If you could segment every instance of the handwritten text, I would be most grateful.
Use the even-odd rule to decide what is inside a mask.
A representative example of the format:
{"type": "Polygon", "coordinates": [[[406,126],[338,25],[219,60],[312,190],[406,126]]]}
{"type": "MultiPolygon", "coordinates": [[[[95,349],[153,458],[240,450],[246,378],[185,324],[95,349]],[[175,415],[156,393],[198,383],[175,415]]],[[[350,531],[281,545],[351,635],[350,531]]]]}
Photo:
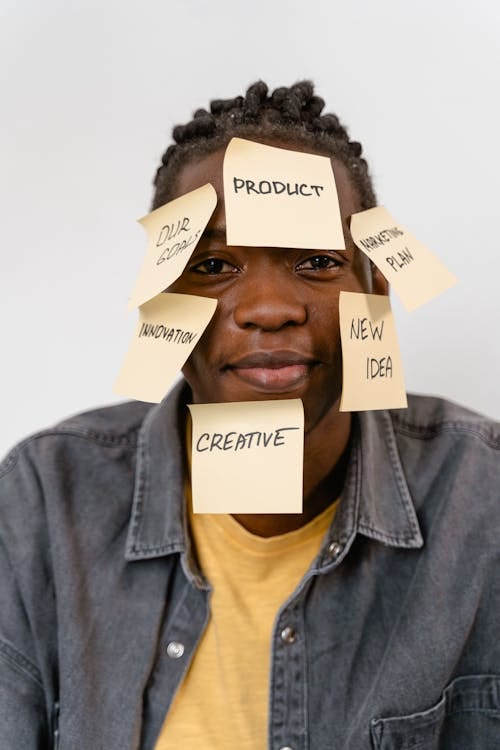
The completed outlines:
{"type": "Polygon", "coordinates": [[[368,252],[382,246],[386,243],[404,234],[404,232],[396,226],[383,230],[375,235],[369,236],[359,240],[359,244],[368,252]]]}
{"type": "Polygon", "coordinates": [[[191,344],[198,334],[194,332],[186,331],[182,329],[175,329],[162,324],[142,323],[138,336],[158,339],[162,339],[168,342],[184,344],[191,344]]]}
{"type": "Polygon", "coordinates": [[[201,452],[218,450],[225,451],[231,450],[236,451],[246,449],[256,448],[279,447],[285,445],[285,435],[281,433],[291,430],[298,430],[298,427],[282,427],[269,432],[261,431],[255,431],[244,433],[233,431],[225,433],[204,433],[198,438],[195,448],[197,452],[201,452]]]}
{"type": "Polygon", "coordinates": [[[298,195],[306,197],[315,196],[319,197],[324,189],[323,185],[309,185],[305,183],[294,183],[277,181],[263,180],[258,182],[251,180],[235,177],[233,177],[233,188],[236,195],[241,191],[247,194],[267,195],[271,194],[278,195],[286,193],[287,196],[298,195]]]}

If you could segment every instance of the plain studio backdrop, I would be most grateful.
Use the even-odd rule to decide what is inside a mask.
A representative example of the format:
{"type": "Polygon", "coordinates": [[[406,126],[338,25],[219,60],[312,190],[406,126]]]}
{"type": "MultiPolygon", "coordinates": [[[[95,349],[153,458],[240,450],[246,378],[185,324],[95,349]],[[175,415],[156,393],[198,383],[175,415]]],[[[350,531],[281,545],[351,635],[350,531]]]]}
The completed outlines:
{"type": "Polygon", "coordinates": [[[0,453],[22,437],[72,413],[116,401],[111,389],[137,319],[125,307],[145,249],[145,234],[135,220],[149,211],[152,178],[174,124],[188,121],[196,108],[208,105],[209,99],[235,96],[260,77],[273,87],[309,77],[316,82],[318,92],[349,127],[351,136],[363,142],[380,201],[459,277],[458,286],[410,315],[392,295],[408,390],[444,395],[488,415],[500,418],[499,357],[500,266],[498,244],[500,4],[491,0],[422,0],[416,4],[399,0],[253,0],[249,2],[206,0],[0,0],[1,91],[1,265],[0,290],[2,333],[0,453]]]}

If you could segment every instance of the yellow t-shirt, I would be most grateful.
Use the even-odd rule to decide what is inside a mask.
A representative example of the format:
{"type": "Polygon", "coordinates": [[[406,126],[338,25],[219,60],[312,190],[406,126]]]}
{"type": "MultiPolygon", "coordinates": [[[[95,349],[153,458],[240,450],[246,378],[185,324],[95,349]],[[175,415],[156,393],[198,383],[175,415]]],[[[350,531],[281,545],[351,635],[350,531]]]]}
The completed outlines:
{"type": "Polygon", "coordinates": [[[264,538],[251,534],[229,515],[190,514],[190,522],[201,568],[213,587],[210,603],[211,616],[191,665],[172,703],[154,750],[236,750],[264,750],[267,746],[268,704],[272,629],[278,610],[295,589],[318,552],[323,538],[334,516],[336,502],[322,513],[301,529],[277,537],[264,538]]]}

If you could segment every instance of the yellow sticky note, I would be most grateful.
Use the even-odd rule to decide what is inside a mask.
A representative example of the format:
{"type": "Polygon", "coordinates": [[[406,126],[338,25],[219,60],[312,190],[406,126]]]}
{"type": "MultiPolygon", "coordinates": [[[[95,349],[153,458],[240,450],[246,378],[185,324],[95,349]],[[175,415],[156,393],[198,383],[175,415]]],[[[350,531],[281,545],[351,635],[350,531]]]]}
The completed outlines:
{"type": "Polygon", "coordinates": [[[239,138],[233,138],[226,149],[223,172],[227,244],[232,245],[318,249],[345,249],[345,243],[335,181],[331,163],[328,157],[303,153],[269,146],[239,138]]]}
{"type": "Polygon", "coordinates": [[[339,304],[343,365],[343,388],[340,406],[340,411],[357,411],[394,408],[405,408],[407,404],[402,365],[395,325],[388,296],[346,292],[341,291],[339,304]]]}
{"type": "Polygon", "coordinates": [[[207,326],[215,311],[217,304],[217,299],[188,295],[168,293],[161,293],[139,308],[139,320],[119,375],[113,389],[115,393],[143,401],[159,403],[165,395],[207,326]]]}
{"type": "Polygon", "coordinates": [[[378,206],[353,215],[350,222],[350,229],[353,240],[359,249],[363,251],[385,276],[401,299],[402,303],[409,312],[414,310],[454,285],[457,279],[428,248],[398,223],[384,207],[378,206]]]}
{"type": "Polygon", "coordinates": [[[129,309],[140,306],[170,286],[182,273],[204,230],[215,208],[217,201],[216,191],[211,184],[207,184],[160,207],[138,221],[147,231],[148,243],[146,253],[133,291],[129,301],[129,309]]]}
{"type": "Polygon", "coordinates": [[[192,421],[192,485],[193,507],[195,513],[228,513],[232,514],[267,513],[298,513],[302,512],[304,416],[301,399],[189,405],[192,421]]]}

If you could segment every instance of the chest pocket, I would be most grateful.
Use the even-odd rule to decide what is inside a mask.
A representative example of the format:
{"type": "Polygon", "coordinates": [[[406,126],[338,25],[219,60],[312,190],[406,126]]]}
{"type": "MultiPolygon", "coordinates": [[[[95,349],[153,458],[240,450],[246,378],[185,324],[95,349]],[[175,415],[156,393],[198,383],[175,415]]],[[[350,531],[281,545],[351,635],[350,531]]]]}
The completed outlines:
{"type": "Polygon", "coordinates": [[[426,711],[409,715],[374,719],[370,727],[373,750],[498,750],[500,746],[500,676],[488,675],[458,677],[446,688],[440,701],[426,711]]]}

